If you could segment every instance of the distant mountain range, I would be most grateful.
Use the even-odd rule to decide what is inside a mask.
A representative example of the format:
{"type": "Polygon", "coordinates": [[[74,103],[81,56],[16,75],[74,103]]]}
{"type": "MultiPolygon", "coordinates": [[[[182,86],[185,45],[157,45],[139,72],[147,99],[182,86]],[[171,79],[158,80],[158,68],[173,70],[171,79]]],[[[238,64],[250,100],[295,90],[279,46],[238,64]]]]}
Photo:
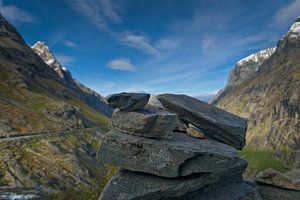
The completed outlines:
{"type": "Polygon", "coordinates": [[[103,97],[73,79],[71,73],[62,67],[45,44],[41,42],[36,43],[31,50],[13,26],[7,22],[0,13],[0,111],[0,136],[27,133],[36,133],[96,126],[107,126],[108,122],[108,117],[113,113],[106,103],[103,97]]]}
{"type": "Polygon", "coordinates": [[[209,102],[213,99],[215,95],[213,94],[202,94],[204,95],[199,95],[194,97],[200,100],[205,102],[209,102]]]}
{"type": "Polygon", "coordinates": [[[248,125],[247,140],[248,146],[260,149],[270,149],[290,152],[299,151],[300,147],[300,16],[278,43],[277,47],[263,50],[239,61],[231,72],[229,77],[227,86],[215,96],[211,103],[223,109],[248,119],[248,125]]]}

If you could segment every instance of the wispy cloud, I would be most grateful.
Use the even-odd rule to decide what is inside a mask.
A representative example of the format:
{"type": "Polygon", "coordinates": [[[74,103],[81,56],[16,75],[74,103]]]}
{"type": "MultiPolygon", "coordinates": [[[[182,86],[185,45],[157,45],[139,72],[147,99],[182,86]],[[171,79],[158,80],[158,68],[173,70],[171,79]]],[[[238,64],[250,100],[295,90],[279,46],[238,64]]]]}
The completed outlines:
{"type": "Polygon", "coordinates": [[[67,66],[72,65],[75,61],[76,60],[72,57],[71,56],[59,53],[54,53],[55,57],[63,66],[67,66]]]}
{"type": "Polygon", "coordinates": [[[124,44],[125,45],[138,50],[141,50],[147,54],[154,55],[159,55],[160,53],[160,51],[152,45],[150,40],[145,36],[143,35],[139,35],[128,32],[124,32],[126,33],[120,34],[119,38],[120,42],[124,44]]]}
{"type": "Polygon", "coordinates": [[[68,47],[74,48],[78,48],[80,46],[78,44],[70,40],[62,40],[62,42],[61,40],[62,44],[68,47]]]}
{"type": "Polygon", "coordinates": [[[37,21],[31,14],[20,8],[16,6],[12,5],[4,5],[4,4],[2,0],[0,0],[0,10],[4,17],[6,17],[10,22],[17,23],[36,23],[37,21]]]}
{"type": "Polygon", "coordinates": [[[280,27],[286,26],[286,25],[291,23],[292,22],[296,19],[296,17],[300,16],[300,0],[295,0],[291,2],[291,3],[284,6],[280,9],[279,9],[275,15],[274,20],[274,24],[280,27]]]}
{"type": "Polygon", "coordinates": [[[70,7],[79,13],[86,18],[93,24],[98,28],[105,31],[110,31],[110,29],[108,23],[110,22],[114,22],[118,23],[122,21],[120,15],[120,9],[117,4],[114,3],[114,1],[108,0],[65,0],[72,6],[70,7]]]}
{"type": "Polygon", "coordinates": [[[170,39],[164,38],[162,39],[161,39],[155,43],[155,47],[158,49],[163,50],[168,50],[173,49],[177,47],[178,47],[179,44],[175,41],[170,39]]]}
{"type": "Polygon", "coordinates": [[[76,43],[70,39],[65,39],[68,38],[68,33],[67,35],[66,30],[62,29],[64,30],[59,30],[57,31],[49,37],[49,43],[54,46],[54,45],[59,44],[61,44],[67,47],[72,48],[78,48],[79,46],[80,45],[76,43]]]}
{"type": "Polygon", "coordinates": [[[112,60],[107,63],[106,66],[107,67],[114,70],[131,71],[136,71],[137,68],[131,63],[130,59],[124,58],[120,58],[118,59],[112,60]]]}
{"type": "MultiPolygon", "coordinates": [[[[111,23],[121,23],[122,19],[120,14],[122,9],[112,0],[66,0],[71,6],[71,8],[79,13],[87,19],[95,26],[101,30],[107,32],[111,37],[115,39],[121,44],[137,50],[141,50],[143,53],[151,55],[159,55],[160,53],[159,49],[155,47],[155,46],[150,40],[147,36],[140,34],[136,34],[129,31],[120,31],[122,32],[114,31],[111,27],[111,23]]],[[[170,41],[162,41],[159,46],[162,48],[170,47],[172,45],[170,41]]]]}

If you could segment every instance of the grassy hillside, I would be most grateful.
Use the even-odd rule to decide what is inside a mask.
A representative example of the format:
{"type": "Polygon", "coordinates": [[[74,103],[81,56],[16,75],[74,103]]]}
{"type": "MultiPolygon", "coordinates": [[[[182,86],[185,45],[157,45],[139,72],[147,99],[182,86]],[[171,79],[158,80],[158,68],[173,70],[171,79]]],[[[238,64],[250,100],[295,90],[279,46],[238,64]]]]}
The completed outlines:
{"type": "Polygon", "coordinates": [[[23,88],[18,85],[13,85],[7,84],[7,81],[15,78],[15,76],[12,72],[2,71],[0,76],[0,107],[1,111],[0,116],[0,125],[6,125],[8,131],[0,131],[0,136],[6,134],[12,135],[30,133],[50,132],[68,129],[95,126],[101,126],[105,128],[108,124],[108,118],[87,105],[79,99],[70,91],[62,85],[55,81],[50,79],[43,79],[39,80],[46,84],[48,88],[43,87],[35,81],[32,81],[23,88]],[[70,112],[65,114],[64,112],[70,112]]]}
{"type": "Polygon", "coordinates": [[[97,199],[106,183],[115,172],[116,168],[101,162],[97,157],[99,148],[101,143],[101,135],[99,132],[107,131],[98,128],[94,128],[83,131],[73,131],[63,134],[35,136],[27,139],[19,139],[11,141],[1,141],[0,146],[1,150],[0,155],[2,159],[0,161],[0,190],[3,186],[10,188],[22,188],[25,190],[32,189],[44,195],[42,199],[97,199]]]}

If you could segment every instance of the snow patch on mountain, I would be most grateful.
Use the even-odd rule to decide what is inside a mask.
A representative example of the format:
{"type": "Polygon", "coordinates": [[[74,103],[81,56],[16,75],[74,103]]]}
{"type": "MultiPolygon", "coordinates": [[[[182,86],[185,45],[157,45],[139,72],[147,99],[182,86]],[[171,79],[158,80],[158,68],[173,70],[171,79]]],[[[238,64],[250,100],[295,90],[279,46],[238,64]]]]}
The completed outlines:
{"type": "MultiPolygon", "coordinates": [[[[276,51],[276,47],[272,47],[274,48],[265,49],[258,52],[250,55],[245,58],[244,58],[239,61],[238,61],[237,65],[243,65],[248,62],[253,62],[259,64],[257,65],[262,64],[261,62],[265,61],[267,59],[276,51]]],[[[256,66],[255,67],[258,71],[258,67],[256,66]]]]}

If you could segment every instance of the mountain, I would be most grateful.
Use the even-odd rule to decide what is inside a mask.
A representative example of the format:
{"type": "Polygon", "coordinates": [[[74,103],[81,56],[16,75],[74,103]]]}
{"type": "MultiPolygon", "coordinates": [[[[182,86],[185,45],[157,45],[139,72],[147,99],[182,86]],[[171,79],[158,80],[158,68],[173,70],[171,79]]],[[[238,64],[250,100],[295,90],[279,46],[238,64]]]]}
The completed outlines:
{"type": "Polygon", "coordinates": [[[42,58],[44,62],[54,70],[62,80],[64,85],[77,94],[80,99],[93,108],[99,112],[100,112],[110,117],[112,113],[112,109],[108,106],[104,98],[100,95],[94,91],[85,86],[78,81],[74,79],[69,71],[59,63],[49,48],[44,42],[39,41],[36,43],[31,47],[34,52],[42,58]]]}
{"type": "Polygon", "coordinates": [[[201,95],[194,97],[202,101],[207,102],[211,101],[213,99],[214,95],[212,94],[205,94],[201,95]]]}
{"type": "Polygon", "coordinates": [[[279,152],[287,152],[291,159],[295,159],[299,153],[294,153],[300,149],[300,59],[300,17],[298,17],[287,33],[282,38],[278,43],[277,47],[261,51],[246,58],[238,62],[236,66],[230,74],[228,84],[210,103],[228,111],[248,119],[248,124],[247,141],[248,147],[252,147],[256,149],[271,150],[275,150],[279,152]]]}
{"type": "Polygon", "coordinates": [[[107,181],[114,172],[115,168],[100,161],[97,156],[103,132],[107,132],[109,125],[108,116],[110,112],[102,97],[73,79],[70,73],[59,64],[46,46],[39,42],[40,50],[36,45],[34,51],[26,44],[21,36],[17,31],[0,13],[0,150],[0,199],[28,199],[24,196],[38,196],[42,199],[96,199],[107,181]],[[18,136],[7,138],[5,136],[18,136]]]}
{"type": "Polygon", "coordinates": [[[272,56],[276,50],[276,46],[272,48],[266,49],[250,55],[238,61],[234,68],[230,73],[228,80],[227,86],[223,89],[218,92],[210,101],[211,104],[216,104],[216,101],[217,102],[234,88],[239,85],[249,80],[254,76],[259,73],[260,69],[260,68],[264,62],[272,56]]]}
{"type": "MultiPolygon", "coordinates": [[[[57,61],[51,59],[45,62],[26,44],[21,36],[12,25],[7,22],[0,13],[0,111],[0,137],[11,135],[47,132],[70,129],[74,129],[95,126],[108,126],[108,116],[111,112],[101,96],[90,90],[74,80],[69,72],[64,70],[57,61]]],[[[49,58],[52,56],[48,54],[49,58]]]]}

